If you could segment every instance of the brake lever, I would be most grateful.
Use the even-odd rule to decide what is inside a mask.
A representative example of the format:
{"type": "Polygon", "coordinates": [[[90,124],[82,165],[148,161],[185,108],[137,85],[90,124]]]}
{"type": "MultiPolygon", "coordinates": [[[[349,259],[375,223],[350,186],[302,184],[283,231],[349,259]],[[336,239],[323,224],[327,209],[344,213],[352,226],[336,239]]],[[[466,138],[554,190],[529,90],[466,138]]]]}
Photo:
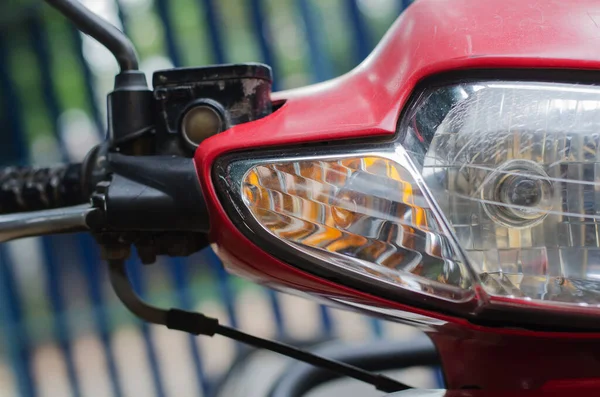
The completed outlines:
{"type": "Polygon", "coordinates": [[[12,214],[0,215],[0,243],[6,242],[15,239],[26,237],[39,236],[62,233],[81,232],[89,231],[102,224],[102,212],[97,208],[92,207],[88,204],[82,205],[37,211],[12,214]]]}

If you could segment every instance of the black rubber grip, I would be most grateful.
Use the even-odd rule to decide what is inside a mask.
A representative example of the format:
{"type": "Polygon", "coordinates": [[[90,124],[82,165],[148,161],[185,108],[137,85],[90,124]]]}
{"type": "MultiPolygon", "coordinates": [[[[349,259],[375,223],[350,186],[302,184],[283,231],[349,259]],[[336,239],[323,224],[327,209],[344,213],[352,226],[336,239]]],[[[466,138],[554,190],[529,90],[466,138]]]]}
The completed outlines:
{"type": "Polygon", "coordinates": [[[14,167],[0,168],[0,214],[5,214],[63,207],[81,204],[87,201],[82,189],[82,164],[63,164],[55,166],[39,168],[31,167],[14,167]]]}

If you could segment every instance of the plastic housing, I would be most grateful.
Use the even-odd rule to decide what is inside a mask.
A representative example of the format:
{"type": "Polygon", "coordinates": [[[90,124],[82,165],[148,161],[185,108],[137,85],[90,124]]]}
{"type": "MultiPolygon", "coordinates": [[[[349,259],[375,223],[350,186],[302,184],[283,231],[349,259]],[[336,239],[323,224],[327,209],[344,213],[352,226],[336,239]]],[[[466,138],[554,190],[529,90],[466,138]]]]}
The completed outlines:
{"type": "Polygon", "coordinates": [[[286,102],[279,110],[261,120],[236,126],[203,142],[196,151],[195,162],[211,217],[211,241],[230,271],[260,283],[340,304],[419,326],[430,334],[442,356],[448,387],[457,389],[472,386],[502,390],[541,388],[548,380],[594,378],[600,372],[597,319],[593,319],[586,324],[576,315],[550,318],[533,304],[527,312],[509,311],[489,312],[487,319],[478,312],[470,319],[434,308],[380,295],[374,290],[364,291],[327,277],[292,266],[256,244],[230,218],[217,194],[216,183],[225,175],[219,175],[214,166],[217,159],[235,153],[256,159],[256,150],[272,149],[275,154],[287,149],[297,153],[300,146],[314,148],[337,141],[350,141],[361,138],[365,141],[387,140],[394,136],[401,113],[419,84],[431,78],[447,83],[462,78],[479,79],[502,78],[506,80],[597,82],[600,59],[597,17],[600,7],[595,0],[556,3],[509,0],[483,2],[468,0],[421,0],[412,4],[402,15],[366,61],[350,73],[326,83],[273,95],[272,101],[286,102]]]}

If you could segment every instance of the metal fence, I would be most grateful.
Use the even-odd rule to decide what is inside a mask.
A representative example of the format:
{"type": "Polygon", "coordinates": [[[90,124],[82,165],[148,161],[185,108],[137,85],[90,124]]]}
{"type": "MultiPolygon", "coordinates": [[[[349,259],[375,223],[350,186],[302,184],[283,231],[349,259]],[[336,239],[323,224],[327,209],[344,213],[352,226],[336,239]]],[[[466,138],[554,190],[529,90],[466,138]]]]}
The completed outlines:
{"type": "MultiPolygon", "coordinates": [[[[203,341],[134,322],[118,303],[106,281],[106,273],[93,240],[84,234],[24,240],[0,246],[0,395],[19,394],[26,397],[42,395],[107,396],[142,395],[207,395],[215,378],[233,359],[237,347],[224,341],[203,341]]],[[[276,90],[329,79],[348,70],[365,58],[391,23],[408,4],[408,0],[134,0],[88,0],[83,2],[130,34],[140,53],[143,71],[172,66],[190,66],[222,62],[259,61],[271,64],[274,70],[276,90]]],[[[0,164],[44,163],[79,160],[88,148],[101,139],[105,126],[104,100],[117,67],[108,54],[77,31],[57,13],[37,1],[17,0],[0,4],[0,164]]],[[[135,259],[127,265],[138,292],[155,301],[216,314],[233,326],[241,326],[267,336],[303,338],[332,335],[362,338],[394,333],[396,329],[376,321],[347,315],[258,288],[227,275],[212,251],[206,250],[190,258],[164,260],[162,264],[143,269],[135,259]]]]}

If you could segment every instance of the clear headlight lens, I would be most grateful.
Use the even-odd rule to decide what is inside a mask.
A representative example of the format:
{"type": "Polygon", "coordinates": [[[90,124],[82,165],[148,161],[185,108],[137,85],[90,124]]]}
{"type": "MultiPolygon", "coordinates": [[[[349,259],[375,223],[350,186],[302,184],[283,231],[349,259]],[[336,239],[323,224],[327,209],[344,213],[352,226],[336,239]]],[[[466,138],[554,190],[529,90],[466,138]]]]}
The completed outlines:
{"type": "Polygon", "coordinates": [[[491,82],[466,84],[429,90],[403,124],[405,138],[403,143],[420,170],[428,188],[437,199],[462,248],[467,252],[470,266],[479,276],[479,280],[488,294],[508,297],[595,305],[600,304],[600,236],[598,228],[600,217],[600,88],[565,84],[491,82]]]}
{"type": "Polygon", "coordinates": [[[533,299],[548,306],[600,306],[600,88],[570,84],[510,82],[472,82],[430,88],[421,93],[402,117],[396,142],[350,145],[330,154],[305,156],[278,154],[263,159],[227,159],[216,176],[246,228],[279,249],[277,256],[289,258],[289,263],[304,261],[308,270],[333,270],[366,282],[437,299],[448,304],[469,303],[470,311],[499,300],[517,305],[530,305],[533,299]]]}

